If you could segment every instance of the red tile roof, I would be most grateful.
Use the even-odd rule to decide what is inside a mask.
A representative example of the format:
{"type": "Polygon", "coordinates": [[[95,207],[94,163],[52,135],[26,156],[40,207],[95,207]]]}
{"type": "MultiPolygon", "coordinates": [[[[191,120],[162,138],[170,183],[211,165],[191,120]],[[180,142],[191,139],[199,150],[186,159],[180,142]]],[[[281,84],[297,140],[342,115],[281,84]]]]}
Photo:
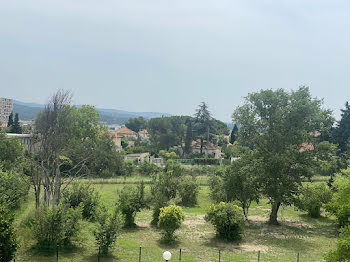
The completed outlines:
{"type": "Polygon", "coordinates": [[[126,127],[122,127],[114,131],[117,133],[123,135],[135,135],[136,133],[128,128],[126,127]]]}

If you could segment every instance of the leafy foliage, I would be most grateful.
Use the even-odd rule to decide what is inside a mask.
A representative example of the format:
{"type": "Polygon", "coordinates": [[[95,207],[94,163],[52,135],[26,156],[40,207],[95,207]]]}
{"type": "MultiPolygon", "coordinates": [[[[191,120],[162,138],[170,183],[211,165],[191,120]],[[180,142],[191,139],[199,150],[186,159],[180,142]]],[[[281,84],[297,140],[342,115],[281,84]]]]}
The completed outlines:
{"type": "Polygon", "coordinates": [[[0,132],[0,153],[1,151],[0,158],[0,169],[5,170],[12,170],[18,168],[22,164],[24,152],[23,147],[20,143],[20,141],[16,138],[6,138],[5,134],[0,132]]]}
{"type": "Polygon", "coordinates": [[[348,150],[348,145],[350,141],[350,106],[348,102],[346,102],[345,107],[345,109],[341,109],[341,118],[336,127],[333,131],[333,139],[335,143],[339,145],[340,153],[346,153],[348,150]]]}
{"type": "Polygon", "coordinates": [[[130,227],[135,226],[134,220],[135,220],[136,213],[140,211],[141,209],[147,205],[145,200],[144,189],[144,185],[142,182],[137,188],[129,186],[127,186],[123,187],[123,188],[119,194],[119,202],[118,207],[124,217],[126,227],[130,227]]]}
{"type": "Polygon", "coordinates": [[[38,215],[35,219],[34,223],[32,227],[33,235],[37,242],[38,248],[44,248],[53,247],[57,245],[67,245],[71,243],[72,237],[76,236],[79,230],[80,226],[79,221],[82,217],[82,205],[74,209],[69,207],[65,205],[60,204],[53,209],[43,206],[39,210],[38,215]]]}
{"type": "Polygon", "coordinates": [[[139,167],[139,171],[142,175],[146,176],[150,176],[157,173],[159,169],[158,166],[153,163],[149,163],[148,161],[143,161],[139,167]]]}
{"type": "Polygon", "coordinates": [[[330,203],[326,205],[327,211],[336,216],[339,224],[339,226],[345,226],[350,224],[350,168],[341,171],[341,174],[336,175],[333,185],[334,193],[330,203]]]}
{"type": "Polygon", "coordinates": [[[70,207],[75,208],[79,207],[83,204],[82,216],[86,219],[93,219],[98,207],[99,203],[99,195],[91,185],[92,184],[85,184],[76,182],[72,184],[72,187],[63,192],[63,202],[69,205],[70,207]]]}
{"type": "Polygon", "coordinates": [[[302,187],[301,192],[296,202],[296,206],[303,210],[308,212],[309,216],[316,218],[320,217],[320,213],[321,207],[322,207],[330,201],[332,197],[332,193],[325,183],[319,183],[315,184],[308,185],[310,184],[308,184],[302,187]]]}
{"type": "Polygon", "coordinates": [[[24,178],[17,173],[12,171],[6,172],[4,172],[0,170],[0,194],[10,209],[13,209],[18,208],[21,200],[28,195],[29,188],[29,184],[26,178],[24,178]]]}
{"type": "Polygon", "coordinates": [[[248,146],[254,150],[256,159],[260,159],[260,182],[262,193],[270,199],[271,204],[270,223],[277,224],[277,214],[281,203],[288,204],[292,201],[294,192],[296,192],[301,182],[302,177],[309,177],[313,174],[311,167],[317,164],[316,150],[313,150],[311,145],[317,144],[317,140],[313,135],[315,131],[323,132],[332,126],[333,119],[331,116],[331,111],[322,109],[322,101],[311,97],[308,87],[301,87],[297,90],[289,93],[281,89],[275,91],[271,90],[263,90],[257,93],[248,94],[245,105],[237,108],[233,114],[233,121],[240,126],[238,134],[238,140],[240,144],[248,146]]]}
{"type": "Polygon", "coordinates": [[[162,229],[164,233],[164,239],[168,241],[170,241],[174,239],[174,234],[177,229],[180,228],[182,221],[184,221],[184,214],[182,208],[178,206],[174,205],[171,205],[160,209],[160,213],[158,223],[158,227],[162,229]]]}
{"type": "Polygon", "coordinates": [[[182,178],[178,188],[178,194],[181,199],[181,203],[185,206],[193,206],[197,204],[197,198],[199,191],[199,187],[197,182],[196,181],[195,177],[185,177],[183,178],[182,178]]]}
{"type": "Polygon", "coordinates": [[[137,133],[141,130],[146,128],[147,124],[147,121],[142,117],[139,117],[135,118],[129,118],[128,121],[125,122],[125,126],[133,131],[137,133]]]}
{"type": "Polygon", "coordinates": [[[12,214],[10,212],[5,203],[0,198],[0,261],[3,262],[7,262],[12,261],[18,246],[16,239],[15,230],[13,224],[14,219],[12,214]]]}
{"type": "Polygon", "coordinates": [[[346,226],[346,227],[340,229],[340,233],[338,241],[336,250],[332,251],[327,255],[326,260],[328,262],[344,262],[349,261],[350,255],[350,226],[346,226]]]}
{"type": "Polygon", "coordinates": [[[94,233],[95,239],[101,250],[103,254],[107,254],[110,247],[116,242],[117,238],[121,231],[122,223],[122,218],[120,213],[118,209],[116,209],[112,216],[109,214],[106,208],[102,207],[99,211],[96,217],[96,227],[94,233]]]}
{"type": "Polygon", "coordinates": [[[240,204],[243,210],[244,215],[247,220],[248,218],[248,211],[250,206],[253,201],[258,202],[260,197],[259,186],[259,180],[258,176],[259,172],[259,166],[260,164],[258,159],[255,159],[253,154],[246,154],[239,159],[235,161],[228,167],[226,169],[223,176],[223,186],[222,190],[226,193],[226,201],[230,202],[237,200],[240,204]]]}
{"type": "Polygon", "coordinates": [[[206,221],[211,223],[215,228],[219,237],[229,241],[240,239],[244,229],[244,222],[243,209],[232,203],[226,203],[222,202],[220,203],[211,205],[207,214],[205,217],[206,221]]]}

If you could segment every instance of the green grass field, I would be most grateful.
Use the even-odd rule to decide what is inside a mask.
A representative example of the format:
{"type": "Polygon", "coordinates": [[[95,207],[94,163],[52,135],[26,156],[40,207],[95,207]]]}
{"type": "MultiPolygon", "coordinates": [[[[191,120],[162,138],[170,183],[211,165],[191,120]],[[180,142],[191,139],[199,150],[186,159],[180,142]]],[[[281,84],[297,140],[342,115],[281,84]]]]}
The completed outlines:
{"type": "MultiPolygon", "coordinates": [[[[169,250],[173,255],[172,261],[179,261],[179,250],[182,249],[182,261],[219,261],[219,249],[221,253],[221,261],[258,261],[258,254],[260,250],[260,261],[297,261],[298,251],[300,261],[323,261],[324,255],[335,246],[337,230],[334,218],[330,217],[323,217],[319,219],[308,218],[305,213],[296,210],[292,207],[282,207],[279,212],[280,226],[272,226],[266,224],[269,213],[269,205],[265,199],[258,204],[253,204],[249,212],[249,219],[243,239],[239,242],[229,243],[217,239],[213,227],[204,221],[204,216],[211,202],[209,195],[209,190],[207,186],[200,186],[199,201],[197,207],[184,208],[185,220],[180,230],[177,231],[177,241],[169,246],[161,241],[161,234],[157,228],[150,226],[151,216],[151,210],[144,210],[136,216],[137,228],[123,230],[115,246],[108,257],[101,257],[99,261],[138,261],[139,253],[139,247],[142,247],[142,261],[162,261],[162,251],[169,250]]],[[[20,247],[16,255],[16,261],[56,261],[55,250],[45,253],[39,252],[33,248],[35,242],[32,237],[28,224],[28,219],[34,212],[34,196],[31,192],[28,200],[22,204],[21,209],[16,212],[16,221],[17,233],[20,243],[20,247]]],[[[74,248],[59,249],[59,261],[98,261],[98,250],[92,233],[94,225],[84,220],[81,224],[81,232],[78,238],[74,240],[74,248]]],[[[110,180],[103,184],[101,179],[90,181],[101,194],[101,199],[109,208],[113,208],[117,200],[117,193],[127,182],[134,183],[140,178],[122,178],[118,180],[110,180]]]]}

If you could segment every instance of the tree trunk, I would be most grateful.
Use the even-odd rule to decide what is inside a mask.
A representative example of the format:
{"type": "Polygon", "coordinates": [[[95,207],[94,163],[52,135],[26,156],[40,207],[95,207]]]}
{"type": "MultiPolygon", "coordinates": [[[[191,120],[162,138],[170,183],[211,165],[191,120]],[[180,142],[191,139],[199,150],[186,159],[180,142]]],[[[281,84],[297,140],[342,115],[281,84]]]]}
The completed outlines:
{"type": "Polygon", "coordinates": [[[279,224],[277,220],[277,216],[279,208],[281,203],[277,201],[276,201],[272,203],[272,207],[269,220],[269,224],[276,225],[278,225],[279,224]]]}

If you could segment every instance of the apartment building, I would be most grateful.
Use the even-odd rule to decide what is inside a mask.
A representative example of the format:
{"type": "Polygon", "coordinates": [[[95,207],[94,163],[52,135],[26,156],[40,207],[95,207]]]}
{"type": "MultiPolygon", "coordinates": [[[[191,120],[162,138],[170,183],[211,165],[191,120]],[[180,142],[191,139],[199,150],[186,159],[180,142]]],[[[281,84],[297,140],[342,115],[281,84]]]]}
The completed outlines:
{"type": "Polygon", "coordinates": [[[7,124],[9,116],[13,110],[13,99],[4,98],[0,97],[0,123],[5,124],[7,124]]]}

